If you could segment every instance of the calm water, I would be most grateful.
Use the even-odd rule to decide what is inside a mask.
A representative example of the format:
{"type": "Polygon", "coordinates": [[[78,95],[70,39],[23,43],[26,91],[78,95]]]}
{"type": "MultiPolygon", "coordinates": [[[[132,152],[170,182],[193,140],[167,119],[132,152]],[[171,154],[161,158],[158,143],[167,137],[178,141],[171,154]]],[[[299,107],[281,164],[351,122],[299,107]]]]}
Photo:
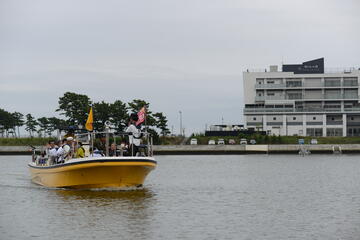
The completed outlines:
{"type": "Polygon", "coordinates": [[[237,156],[158,156],[158,168],[150,174],[143,189],[132,191],[82,191],[46,189],[31,183],[26,164],[30,157],[26,156],[0,156],[0,240],[15,239],[303,239],[360,239],[360,155],[314,155],[303,157],[295,155],[239,155],[237,156]]]}

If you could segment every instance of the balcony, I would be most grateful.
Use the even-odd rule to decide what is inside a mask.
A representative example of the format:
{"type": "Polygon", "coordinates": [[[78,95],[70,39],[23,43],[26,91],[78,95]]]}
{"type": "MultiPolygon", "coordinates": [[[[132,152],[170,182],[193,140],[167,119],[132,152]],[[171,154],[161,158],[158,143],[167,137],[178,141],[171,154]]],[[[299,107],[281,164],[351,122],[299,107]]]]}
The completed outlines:
{"type": "Polygon", "coordinates": [[[259,101],[272,100],[286,100],[284,96],[256,96],[255,99],[255,101],[259,101]]]}
{"type": "Polygon", "coordinates": [[[324,88],[358,88],[359,86],[358,82],[352,82],[344,81],[346,82],[336,83],[330,83],[328,82],[316,84],[307,84],[305,81],[305,85],[296,85],[278,84],[255,84],[255,89],[305,89],[324,88]]]}
{"type": "Polygon", "coordinates": [[[357,99],[360,97],[356,94],[344,94],[343,97],[343,99],[357,99]]]}
{"type": "Polygon", "coordinates": [[[324,99],[342,99],[342,95],[340,94],[333,94],[329,95],[325,94],[324,99]]]}
{"type": "Polygon", "coordinates": [[[286,88],[286,84],[256,84],[255,87],[257,89],[273,89],[282,88],[286,88]]]}
{"type": "Polygon", "coordinates": [[[249,113],[266,112],[294,112],[294,109],[292,108],[245,108],[244,111],[245,113],[249,113]]]}
{"type": "Polygon", "coordinates": [[[357,81],[344,81],[343,84],[344,87],[357,87],[359,85],[357,81]]]}
{"type": "Polygon", "coordinates": [[[344,108],[344,112],[360,112],[360,108],[352,107],[354,108],[344,108]]]}
{"type": "Polygon", "coordinates": [[[273,101],[292,100],[305,100],[303,101],[310,100],[337,100],[350,99],[359,100],[359,96],[356,94],[327,94],[323,95],[314,96],[316,95],[309,96],[305,95],[306,96],[297,95],[277,96],[257,96],[255,97],[255,101],[273,101]]]}
{"type": "Polygon", "coordinates": [[[357,99],[360,97],[356,94],[344,94],[328,95],[325,94],[324,99],[357,99]]]}
{"type": "Polygon", "coordinates": [[[339,112],[337,113],[344,112],[360,112],[360,108],[345,108],[342,112],[341,108],[317,108],[319,107],[313,108],[309,107],[303,108],[277,108],[251,107],[247,107],[244,109],[244,113],[250,114],[251,113],[289,113],[304,113],[308,112],[315,113],[319,112],[320,113],[324,113],[329,112],[334,113],[339,112]]]}
{"type": "Polygon", "coordinates": [[[341,82],[339,81],[325,81],[324,83],[324,87],[341,87],[341,82]]]}
{"type": "Polygon", "coordinates": [[[310,95],[312,96],[306,95],[304,96],[303,99],[308,100],[322,100],[323,99],[323,95],[321,94],[317,95],[310,95]]]}

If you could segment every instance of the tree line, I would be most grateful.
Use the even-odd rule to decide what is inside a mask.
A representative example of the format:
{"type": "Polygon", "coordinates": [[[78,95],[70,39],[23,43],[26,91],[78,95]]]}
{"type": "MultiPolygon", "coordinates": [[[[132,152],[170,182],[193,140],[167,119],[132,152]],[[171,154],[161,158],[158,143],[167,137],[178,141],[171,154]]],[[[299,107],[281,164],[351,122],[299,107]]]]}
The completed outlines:
{"type": "Polygon", "coordinates": [[[105,122],[109,121],[116,131],[123,132],[127,126],[130,113],[137,113],[141,108],[145,106],[147,110],[146,117],[146,124],[148,127],[148,131],[155,135],[160,134],[164,136],[168,135],[170,132],[167,125],[167,117],[161,112],[157,112],[153,113],[150,109],[150,104],[144,100],[136,99],[128,103],[123,102],[120,100],[115,100],[112,104],[104,101],[98,102],[94,102],[86,95],[70,92],[66,92],[63,96],[59,98],[58,107],[55,111],[64,117],[64,119],[53,117],[42,117],[37,119],[33,117],[31,113],[25,115],[19,112],[12,113],[0,108],[0,130],[3,138],[11,136],[20,137],[20,127],[25,126],[25,129],[32,138],[37,133],[39,137],[47,136],[51,136],[54,131],[67,129],[70,125],[76,128],[84,128],[91,106],[93,107],[93,111],[94,121],[93,125],[95,131],[103,131],[105,127],[105,122]]]}

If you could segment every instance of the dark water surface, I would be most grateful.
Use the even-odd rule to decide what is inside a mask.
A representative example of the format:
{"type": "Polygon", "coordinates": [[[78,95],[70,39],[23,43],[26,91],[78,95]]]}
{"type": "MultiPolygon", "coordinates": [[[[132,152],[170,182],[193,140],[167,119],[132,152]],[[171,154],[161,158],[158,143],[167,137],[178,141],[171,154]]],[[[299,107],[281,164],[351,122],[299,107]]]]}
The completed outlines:
{"type": "Polygon", "coordinates": [[[295,155],[235,155],[233,156],[157,156],[158,168],[149,175],[143,189],[132,191],[95,191],[47,189],[31,183],[27,167],[28,156],[0,156],[0,239],[191,239],[360,239],[360,155],[313,155],[302,157],[295,155]]]}

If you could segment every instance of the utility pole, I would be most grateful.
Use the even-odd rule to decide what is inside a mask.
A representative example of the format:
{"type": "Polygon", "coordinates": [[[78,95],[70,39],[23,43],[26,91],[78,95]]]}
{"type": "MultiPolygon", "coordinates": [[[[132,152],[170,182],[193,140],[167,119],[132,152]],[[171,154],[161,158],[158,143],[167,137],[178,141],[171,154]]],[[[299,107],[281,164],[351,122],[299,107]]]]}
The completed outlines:
{"type": "Polygon", "coordinates": [[[182,133],[183,130],[182,127],[182,111],[179,111],[180,119],[180,136],[184,135],[182,133]]]}

